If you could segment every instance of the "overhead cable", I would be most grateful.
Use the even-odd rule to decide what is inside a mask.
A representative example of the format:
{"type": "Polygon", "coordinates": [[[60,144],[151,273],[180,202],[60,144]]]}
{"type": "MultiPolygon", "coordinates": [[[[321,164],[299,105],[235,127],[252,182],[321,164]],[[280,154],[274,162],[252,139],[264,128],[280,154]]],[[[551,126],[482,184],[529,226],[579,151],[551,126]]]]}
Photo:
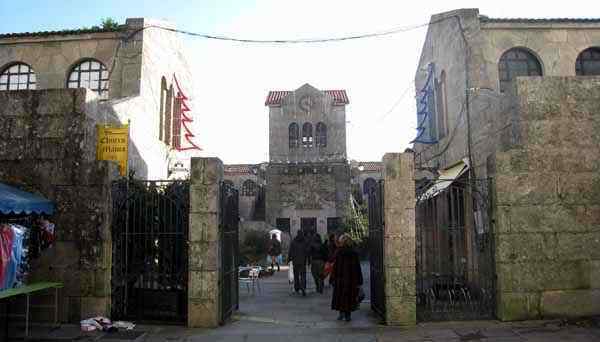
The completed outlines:
{"type": "Polygon", "coordinates": [[[246,43],[269,44],[296,44],[319,43],[335,42],[380,37],[387,36],[410,31],[425,27],[438,22],[442,20],[439,20],[421,24],[409,26],[398,27],[382,31],[337,37],[317,38],[283,39],[259,39],[243,38],[221,35],[215,35],[188,31],[156,25],[148,25],[133,32],[132,35],[149,28],[154,28],[186,35],[196,37],[215,40],[228,41],[246,43]]]}

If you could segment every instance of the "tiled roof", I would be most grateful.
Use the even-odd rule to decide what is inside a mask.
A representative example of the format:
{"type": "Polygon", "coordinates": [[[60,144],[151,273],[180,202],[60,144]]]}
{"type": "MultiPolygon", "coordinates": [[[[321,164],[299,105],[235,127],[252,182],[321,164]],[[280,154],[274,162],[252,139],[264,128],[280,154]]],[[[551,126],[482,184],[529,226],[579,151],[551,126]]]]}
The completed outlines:
{"type": "Polygon", "coordinates": [[[106,29],[98,28],[82,29],[70,30],[50,31],[29,32],[15,33],[0,33],[0,39],[7,38],[33,37],[43,37],[57,35],[69,35],[88,34],[92,33],[115,32],[119,32],[124,30],[125,26],[120,27],[115,29],[106,29]]]}
{"type": "Polygon", "coordinates": [[[380,162],[359,162],[358,166],[361,167],[362,165],[363,170],[361,171],[381,171],[383,168],[383,164],[380,162]]]}
{"type": "MultiPolygon", "coordinates": [[[[294,92],[291,91],[269,91],[265,103],[266,106],[275,105],[281,105],[284,97],[294,92]]],[[[326,94],[333,97],[333,101],[334,105],[344,105],[349,103],[349,99],[345,90],[323,90],[326,94]]]]}
{"type": "Polygon", "coordinates": [[[558,23],[556,22],[565,23],[600,23],[600,18],[491,18],[483,15],[479,17],[481,22],[498,23],[558,23]]]}
{"type": "Polygon", "coordinates": [[[239,164],[235,165],[224,165],[224,174],[231,175],[251,175],[256,174],[252,171],[256,168],[255,165],[247,164],[239,164]]]}

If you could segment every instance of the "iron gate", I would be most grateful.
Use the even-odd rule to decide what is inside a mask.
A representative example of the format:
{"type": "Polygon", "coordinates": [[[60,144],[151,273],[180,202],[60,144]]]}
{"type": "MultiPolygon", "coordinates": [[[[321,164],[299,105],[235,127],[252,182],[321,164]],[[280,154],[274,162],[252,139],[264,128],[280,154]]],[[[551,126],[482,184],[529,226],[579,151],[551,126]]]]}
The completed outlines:
{"type": "Polygon", "coordinates": [[[465,175],[434,196],[425,198],[426,192],[417,196],[416,219],[417,243],[416,247],[417,295],[417,318],[422,321],[441,320],[465,320],[493,318],[495,310],[495,269],[492,227],[489,221],[489,211],[488,180],[469,181],[465,175]]]}
{"type": "Polygon", "coordinates": [[[221,219],[219,228],[221,248],[221,264],[220,279],[221,299],[220,304],[221,320],[221,324],[224,324],[238,307],[239,293],[238,275],[239,251],[239,233],[238,228],[239,220],[238,203],[239,197],[238,192],[232,185],[222,182],[220,186],[220,199],[221,219]]]}
{"type": "Polygon", "coordinates": [[[384,256],[384,181],[380,180],[377,185],[370,188],[368,194],[369,251],[370,259],[370,284],[371,306],[372,310],[376,312],[382,319],[385,317],[385,299],[384,268],[383,260],[384,256]]]}
{"type": "Polygon", "coordinates": [[[184,323],[187,317],[188,251],[187,247],[189,204],[189,183],[185,181],[144,181],[131,179],[116,181],[113,185],[112,191],[113,201],[113,221],[112,225],[113,253],[112,280],[112,319],[120,319],[184,323]]]}

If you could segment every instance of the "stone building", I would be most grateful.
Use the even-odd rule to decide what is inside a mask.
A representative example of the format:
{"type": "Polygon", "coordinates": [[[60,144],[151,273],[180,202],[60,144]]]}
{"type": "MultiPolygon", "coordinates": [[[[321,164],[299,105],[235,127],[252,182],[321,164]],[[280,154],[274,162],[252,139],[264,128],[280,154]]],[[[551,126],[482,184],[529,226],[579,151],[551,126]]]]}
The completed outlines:
{"type": "Polygon", "coordinates": [[[260,164],[256,165],[250,164],[229,164],[224,166],[224,181],[232,186],[239,191],[239,215],[241,221],[249,221],[264,220],[264,189],[266,182],[264,175],[266,168],[266,164],[260,164]],[[262,204],[263,208],[260,207],[262,204]]]}
{"type": "Polygon", "coordinates": [[[313,230],[324,236],[327,231],[336,229],[340,221],[344,217],[350,198],[350,168],[346,158],[346,130],[345,107],[349,102],[345,90],[318,90],[307,83],[294,91],[270,91],[264,104],[269,107],[269,162],[266,173],[266,223],[293,234],[299,230],[313,230]]]}
{"type": "MultiPolygon", "coordinates": [[[[128,19],[125,24],[114,29],[100,29],[0,34],[0,181],[42,195],[55,203],[57,210],[50,219],[56,224],[56,239],[53,248],[47,250],[32,265],[30,280],[58,281],[64,284],[59,297],[59,317],[61,321],[77,322],[83,318],[99,315],[107,316],[111,314],[112,218],[111,183],[120,176],[115,163],[96,160],[96,124],[130,124],[129,168],[137,178],[165,179],[180,155],[177,148],[185,143],[181,138],[181,98],[177,93],[192,92],[191,78],[176,33],[150,26],[173,27],[167,23],[145,19],[128,19]]],[[[39,314],[47,314],[49,310],[41,310],[39,314]]]]}
{"type": "Polygon", "coordinates": [[[594,252],[600,247],[598,174],[599,166],[600,79],[591,76],[600,75],[600,19],[500,19],[480,15],[478,9],[462,9],[432,16],[415,77],[419,128],[414,144],[417,185],[417,234],[431,233],[417,243],[417,256],[430,243],[437,247],[427,250],[448,262],[446,266],[430,266],[427,256],[417,257],[417,277],[424,277],[427,272],[445,272],[469,281],[481,273],[482,249],[491,248],[490,262],[495,273],[488,278],[494,283],[495,315],[502,320],[531,319],[544,317],[600,314],[599,255],[594,252]],[[459,226],[464,235],[452,237],[444,225],[453,223],[452,211],[441,210],[459,202],[459,226]],[[453,186],[462,200],[449,203],[453,186]],[[481,241],[488,241],[490,247],[482,247],[481,241]]]}
{"type": "MultiPolygon", "coordinates": [[[[269,106],[269,135],[270,157],[268,163],[254,164],[236,164],[224,165],[224,180],[239,190],[240,196],[239,208],[241,221],[264,221],[263,230],[278,228],[293,234],[300,229],[315,229],[322,235],[337,229],[344,218],[352,192],[359,203],[366,203],[367,191],[383,178],[381,162],[346,161],[345,105],[349,102],[344,90],[332,90],[320,91],[307,84],[295,91],[270,91],[264,105],[269,106]]],[[[246,222],[240,229],[260,227],[258,222],[250,224],[246,222]]]]}
{"type": "Polygon", "coordinates": [[[377,186],[378,182],[383,179],[383,162],[363,162],[351,161],[350,163],[352,179],[351,180],[353,194],[355,199],[361,203],[359,204],[367,203],[367,200],[369,192],[373,187],[377,186]]]}
{"type": "Polygon", "coordinates": [[[185,95],[193,90],[191,75],[186,61],[181,52],[182,46],[176,33],[155,28],[144,29],[144,27],[157,26],[173,28],[171,23],[141,18],[126,19],[126,24],[110,29],[88,29],[27,33],[12,33],[0,35],[0,91],[78,88],[88,88],[99,97],[99,123],[129,123],[131,146],[129,168],[139,178],[166,179],[175,163],[187,157],[177,150],[184,145],[181,124],[181,100],[177,97],[179,89],[185,95]]]}

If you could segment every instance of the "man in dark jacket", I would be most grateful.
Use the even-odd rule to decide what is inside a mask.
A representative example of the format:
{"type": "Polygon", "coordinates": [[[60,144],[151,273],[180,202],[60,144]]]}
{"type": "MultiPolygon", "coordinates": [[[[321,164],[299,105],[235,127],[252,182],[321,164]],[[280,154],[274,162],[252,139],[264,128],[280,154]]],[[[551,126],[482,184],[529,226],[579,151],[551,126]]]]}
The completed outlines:
{"type": "Polygon", "coordinates": [[[300,290],[305,297],[306,293],[306,268],[308,253],[308,249],[303,232],[299,231],[294,239],[291,244],[289,250],[288,261],[291,261],[293,264],[294,282],[294,288],[297,294],[300,290]]]}
{"type": "Polygon", "coordinates": [[[324,265],[327,258],[327,250],[326,246],[322,243],[321,238],[318,234],[313,234],[310,243],[311,271],[316,287],[316,291],[319,293],[323,293],[324,285],[324,265]]]}
{"type": "Polygon", "coordinates": [[[360,288],[363,283],[362,273],[358,253],[352,247],[351,237],[347,234],[343,234],[339,239],[339,248],[336,254],[334,268],[332,276],[334,279],[334,290],[332,298],[332,309],[339,311],[338,320],[342,320],[351,321],[351,312],[357,310],[359,302],[358,299],[360,288]]]}

